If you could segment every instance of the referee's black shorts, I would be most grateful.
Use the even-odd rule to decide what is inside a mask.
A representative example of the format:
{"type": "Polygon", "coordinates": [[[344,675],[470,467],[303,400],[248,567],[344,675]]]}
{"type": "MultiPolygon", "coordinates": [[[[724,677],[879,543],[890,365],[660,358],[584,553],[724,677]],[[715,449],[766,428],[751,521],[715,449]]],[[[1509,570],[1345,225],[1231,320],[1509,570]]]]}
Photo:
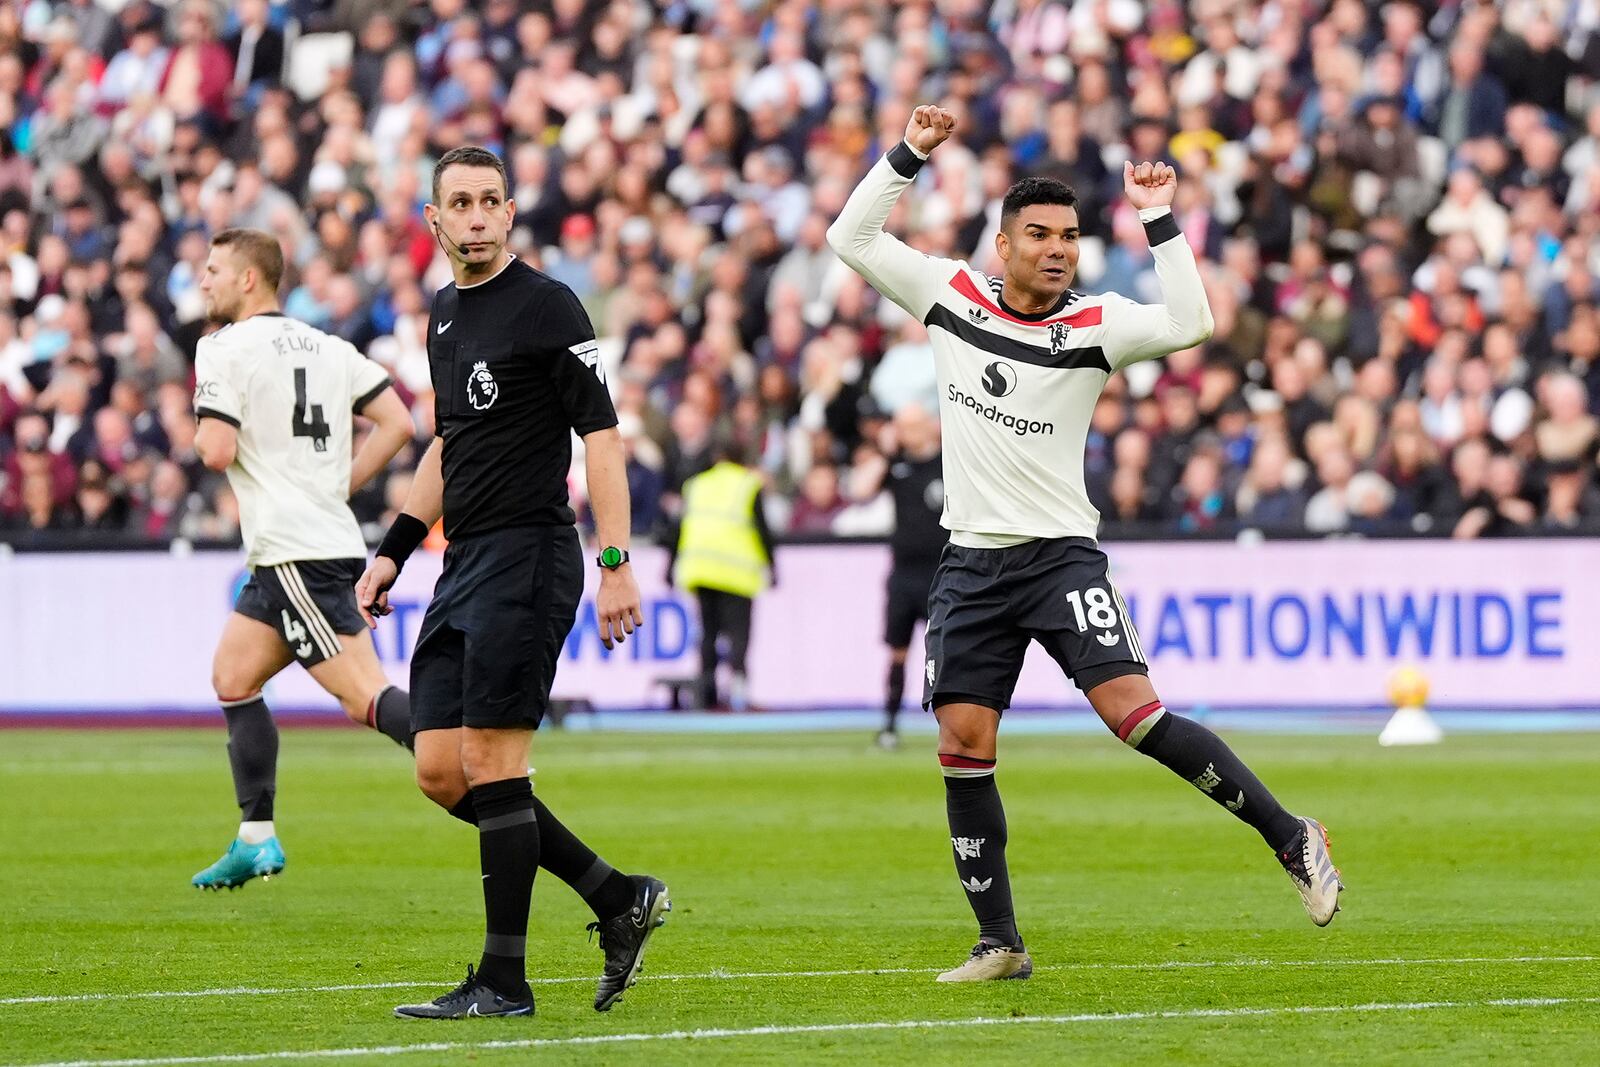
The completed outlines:
{"type": "Polygon", "coordinates": [[[1121,596],[1111,582],[1107,556],[1088,538],[1039,539],[1009,548],[983,549],[947,545],[932,588],[926,643],[924,708],[934,708],[946,703],[973,703],[1002,712],[1009,707],[1030,640],[1038,642],[1083,692],[1120,676],[1148,673],[1142,648],[1121,596]]]}
{"type": "Polygon", "coordinates": [[[537,729],[547,709],[558,660],[574,621],[583,590],[582,552],[577,531],[573,526],[538,526],[501,529],[452,541],[446,551],[443,570],[423,621],[411,665],[411,722],[414,732],[460,727],[537,729]]]}
{"type": "Polygon", "coordinates": [[[903,649],[909,646],[916,621],[928,619],[928,602],[936,565],[908,564],[897,562],[891,570],[886,587],[885,643],[891,648],[903,649]]]}

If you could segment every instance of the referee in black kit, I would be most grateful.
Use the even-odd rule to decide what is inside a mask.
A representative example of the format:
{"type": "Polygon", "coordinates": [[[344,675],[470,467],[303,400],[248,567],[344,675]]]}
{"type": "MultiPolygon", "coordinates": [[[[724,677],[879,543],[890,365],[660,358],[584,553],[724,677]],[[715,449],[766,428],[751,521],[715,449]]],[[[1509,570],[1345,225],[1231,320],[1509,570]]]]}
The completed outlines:
{"type": "Polygon", "coordinates": [[[891,653],[886,687],[885,722],[875,741],[880,748],[898,748],[897,721],[903,699],[908,651],[916,621],[928,620],[929,595],[948,534],[941,524],[944,502],[939,422],[937,417],[914,403],[896,411],[893,422],[896,450],[885,471],[884,480],[894,502],[895,521],[890,543],[892,566],[886,586],[885,641],[891,653]]]}
{"type": "Polygon", "coordinates": [[[547,709],[557,662],[583,592],[584,560],[566,488],[573,431],[584,438],[588,484],[600,546],[599,626],[607,649],[641,624],[640,595],[628,563],[629,505],[624,456],[592,326],[571,289],[514,258],[505,247],[515,214],[501,160],[484,148],[464,145],[437,162],[425,218],[451,263],[455,280],[435,295],[427,334],[438,434],[420,462],[409,497],[358,586],[358,602],[371,616],[388,613],[387,592],[407,558],[442,514],[449,547],[412,659],[411,703],[419,787],[450,814],[478,827],[487,930],[481,960],[460,986],[428,1003],[396,1007],[402,1018],[532,1015],[535,1002],[524,971],[532,882],[541,865],[573,887],[593,910],[606,961],[593,1006],[606,1012],[635,980],[647,939],[671,909],[666,885],[651,876],[621,874],[595,855],[533,795],[529,779],[530,742],[547,709]]]}

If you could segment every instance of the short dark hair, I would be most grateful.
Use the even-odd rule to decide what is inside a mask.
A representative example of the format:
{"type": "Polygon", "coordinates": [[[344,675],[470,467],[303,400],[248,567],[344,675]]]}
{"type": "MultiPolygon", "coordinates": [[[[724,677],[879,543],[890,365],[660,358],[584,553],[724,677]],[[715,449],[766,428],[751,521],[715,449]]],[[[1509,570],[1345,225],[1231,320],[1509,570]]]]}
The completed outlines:
{"type": "Polygon", "coordinates": [[[258,271],[264,284],[269,292],[276,293],[286,268],[282,247],[277,237],[262,230],[246,228],[232,228],[218,232],[211,240],[212,247],[228,247],[258,271]]]}
{"type": "Polygon", "coordinates": [[[1079,198],[1072,188],[1058,179],[1040,176],[1031,176],[1020,179],[1009,188],[1002,203],[1001,228],[1007,228],[1023,208],[1035,205],[1060,205],[1076,209],[1079,198]]]}
{"type": "Polygon", "coordinates": [[[432,173],[432,192],[433,202],[437,205],[441,197],[441,185],[442,177],[447,168],[458,165],[462,166],[488,168],[495,170],[500,177],[503,187],[509,190],[505,166],[501,159],[491,151],[476,145],[465,145],[447,151],[436,163],[432,173]]]}

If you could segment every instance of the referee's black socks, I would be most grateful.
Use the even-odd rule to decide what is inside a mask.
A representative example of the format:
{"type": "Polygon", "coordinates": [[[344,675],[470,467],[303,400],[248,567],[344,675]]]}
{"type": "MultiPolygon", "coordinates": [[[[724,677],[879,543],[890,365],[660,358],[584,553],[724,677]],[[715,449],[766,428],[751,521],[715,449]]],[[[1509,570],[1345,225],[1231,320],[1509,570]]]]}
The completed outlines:
{"type": "Polygon", "coordinates": [[[944,753],[939,754],[946,788],[948,822],[958,878],[978,921],[982,940],[1021,949],[1023,942],[1016,925],[1006,858],[1007,829],[1005,815],[994,776],[995,761],[944,753]]]}
{"type": "Polygon", "coordinates": [[[891,660],[887,680],[885,710],[885,729],[891,732],[895,731],[898,717],[903,699],[906,669],[904,658],[897,661],[891,660]]]}
{"type": "Polygon", "coordinates": [[[1286,847],[1303,828],[1298,820],[1284,809],[1260,781],[1216,734],[1197,722],[1172,713],[1155,700],[1129,714],[1117,731],[1120,739],[1178,774],[1242,821],[1256,829],[1275,853],[1286,847]]]}
{"type": "Polygon", "coordinates": [[[527,930],[533,884],[540,857],[540,836],[530,783],[525,776],[478,785],[470,790],[479,830],[480,856],[486,919],[486,936],[478,973],[484,982],[503,997],[516,998],[527,994],[525,963],[527,930]]]}
{"type": "Polygon", "coordinates": [[[609,920],[629,910],[634,904],[635,889],[627,876],[615,870],[562,824],[536,795],[533,800],[538,822],[541,844],[540,864],[547,870],[570,886],[585,902],[600,921],[609,920]]]}
{"type": "MultiPolygon", "coordinates": [[[[534,795],[532,801],[539,833],[539,865],[571,887],[593,911],[597,919],[604,921],[622,914],[634,905],[634,887],[629,878],[609,865],[559,821],[538,796],[534,795]]],[[[453,817],[474,825],[478,820],[472,791],[448,811],[453,817]]]]}

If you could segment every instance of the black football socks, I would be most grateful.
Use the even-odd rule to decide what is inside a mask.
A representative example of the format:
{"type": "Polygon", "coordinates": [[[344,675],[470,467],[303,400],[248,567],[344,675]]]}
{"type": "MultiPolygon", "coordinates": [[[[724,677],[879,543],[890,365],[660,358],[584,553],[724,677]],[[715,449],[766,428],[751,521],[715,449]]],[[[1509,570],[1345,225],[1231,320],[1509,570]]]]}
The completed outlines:
{"type": "MultiPolygon", "coordinates": [[[[559,821],[536,794],[532,801],[539,833],[539,865],[566,883],[584,900],[600,921],[608,920],[628,910],[634,904],[634,888],[627,876],[617,871],[596,854],[559,821]]],[[[477,826],[474,792],[470,792],[448,812],[452,817],[477,826]]]]}
{"type": "Polygon", "coordinates": [[[885,731],[894,732],[897,727],[897,719],[901,708],[904,692],[906,670],[904,660],[897,662],[891,661],[887,681],[887,690],[885,706],[885,731]]]}
{"type": "Polygon", "coordinates": [[[627,876],[615,870],[562,824],[536,795],[533,799],[540,836],[540,865],[570,886],[585,902],[600,921],[609,920],[629,910],[634,905],[635,889],[627,876]]]}
{"type": "Polygon", "coordinates": [[[262,696],[257,696],[221,704],[228,730],[227,748],[236,794],[243,822],[264,822],[273,820],[276,764],[279,747],[278,730],[262,696]]]}
{"type": "Polygon", "coordinates": [[[527,996],[525,963],[527,930],[534,879],[539,862],[540,839],[530,783],[524,776],[475,786],[470,793],[478,819],[481,869],[486,920],[486,935],[478,973],[483,982],[506,998],[527,996]]]}
{"type": "Polygon", "coordinates": [[[1157,700],[1132,712],[1117,730],[1120,739],[1178,774],[1242,821],[1256,829],[1275,853],[1287,846],[1302,829],[1300,821],[1286,811],[1259,780],[1217,735],[1197,722],[1169,712],[1157,700]]]}
{"type": "Polygon", "coordinates": [[[1017,928],[1005,855],[1007,832],[1005,816],[994,775],[995,761],[941,753],[940,760],[945,779],[948,821],[957,875],[979,924],[981,940],[1020,949],[1023,943],[1017,928]]]}

